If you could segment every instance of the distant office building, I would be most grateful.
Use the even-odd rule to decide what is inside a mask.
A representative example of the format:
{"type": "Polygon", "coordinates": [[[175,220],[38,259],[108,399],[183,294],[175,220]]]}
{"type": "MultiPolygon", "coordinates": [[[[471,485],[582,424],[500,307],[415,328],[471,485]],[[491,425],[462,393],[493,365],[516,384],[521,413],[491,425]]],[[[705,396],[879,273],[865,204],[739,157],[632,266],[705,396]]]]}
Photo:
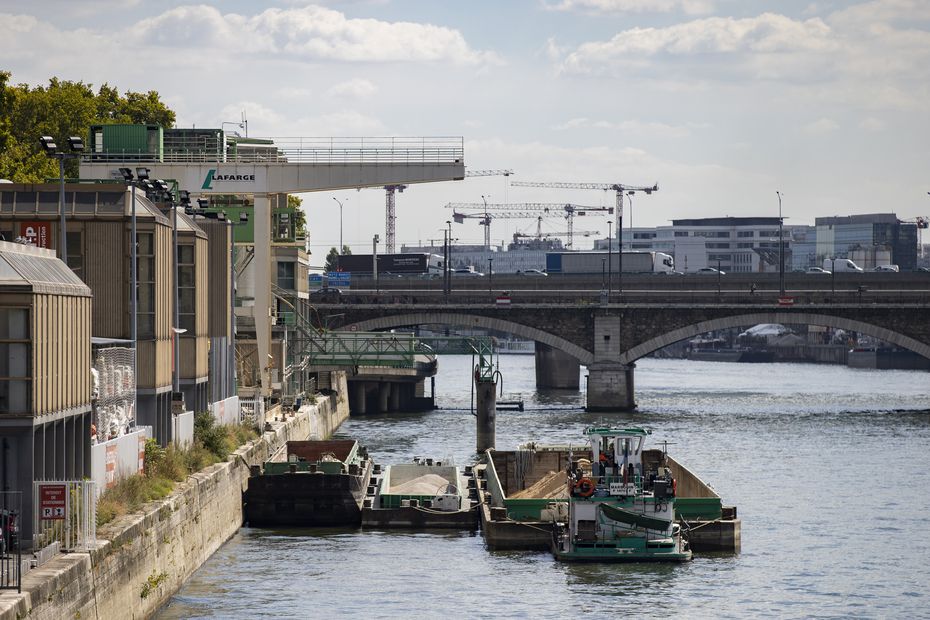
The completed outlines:
{"type": "MultiPolygon", "coordinates": [[[[653,228],[622,229],[620,243],[624,250],[666,252],[674,257],[677,271],[692,272],[705,267],[719,267],[722,271],[742,273],[777,272],[779,268],[779,217],[722,217],[673,220],[673,225],[653,228]]],[[[785,270],[790,270],[793,264],[792,247],[795,242],[794,230],[806,227],[783,226],[785,270]]],[[[600,240],[595,243],[595,250],[607,250],[607,240],[600,240]]],[[[807,231],[803,231],[802,239],[807,240],[807,231]]],[[[612,248],[618,247],[615,239],[612,248]]]]}
{"type": "Polygon", "coordinates": [[[817,253],[820,260],[834,257],[851,258],[864,269],[871,269],[887,260],[899,266],[902,271],[913,271],[917,266],[917,224],[901,222],[894,213],[885,213],[815,218],[817,253]]]}

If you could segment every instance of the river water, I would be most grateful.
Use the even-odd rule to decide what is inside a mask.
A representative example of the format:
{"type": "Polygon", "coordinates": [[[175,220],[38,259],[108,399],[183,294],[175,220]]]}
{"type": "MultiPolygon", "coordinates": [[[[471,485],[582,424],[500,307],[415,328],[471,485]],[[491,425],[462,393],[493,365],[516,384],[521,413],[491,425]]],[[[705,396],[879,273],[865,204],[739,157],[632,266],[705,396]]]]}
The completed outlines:
{"type": "MultiPolygon", "coordinates": [[[[530,440],[551,443],[579,442],[585,425],[639,425],[653,430],[652,445],[668,440],[670,453],[713,486],[728,505],[737,505],[742,523],[741,554],[699,554],[685,565],[568,565],[555,562],[549,553],[487,552],[479,535],[467,533],[341,530],[281,531],[244,528],[200,568],[157,618],[406,618],[534,618],[605,617],[629,613],[639,617],[930,617],[930,539],[926,530],[930,509],[930,374],[917,371],[872,371],[798,364],[743,364],[645,359],[636,368],[637,413],[586,414],[581,392],[536,392],[532,356],[501,356],[504,398],[523,397],[527,410],[497,414],[497,448],[508,449],[530,440]]],[[[470,411],[470,356],[443,356],[436,381],[439,410],[427,413],[354,417],[339,429],[339,436],[360,439],[381,464],[408,462],[413,456],[452,457],[461,465],[474,459],[475,427],[470,411]]]]}

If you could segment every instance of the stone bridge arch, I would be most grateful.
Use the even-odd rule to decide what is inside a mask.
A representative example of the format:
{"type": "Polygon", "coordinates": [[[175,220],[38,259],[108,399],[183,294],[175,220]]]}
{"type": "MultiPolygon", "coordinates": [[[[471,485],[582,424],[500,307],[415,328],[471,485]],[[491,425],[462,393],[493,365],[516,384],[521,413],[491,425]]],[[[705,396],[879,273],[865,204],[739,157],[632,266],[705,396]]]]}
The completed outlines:
{"type": "Polygon", "coordinates": [[[930,344],[921,341],[886,328],[869,323],[844,317],[814,312],[754,312],[756,313],[739,314],[706,320],[673,330],[634,346],[621,354],[620,364],[631,364],[638,359],[670,344],[708,332],[723,329],[765,323],[774,323],[798,325],[820,325],[862,333],[886,341],[924,356],[930,359],[930,344]]]}
{"type": "Polygon", "coordinates": [[[443,325],[472,328],[478,328],[506,332],[522,338],[539,342],[561,351],[579,360],[582,365],[590,365],[594,360],[593,353],[573,342],[538,328],[505,319],[466,313],[430,312],[410,312],[399,314],[382,316],[351,323],[341,327],[340,331],[355,329],[359,331],[379,331],[415,325],[443,325]]]}

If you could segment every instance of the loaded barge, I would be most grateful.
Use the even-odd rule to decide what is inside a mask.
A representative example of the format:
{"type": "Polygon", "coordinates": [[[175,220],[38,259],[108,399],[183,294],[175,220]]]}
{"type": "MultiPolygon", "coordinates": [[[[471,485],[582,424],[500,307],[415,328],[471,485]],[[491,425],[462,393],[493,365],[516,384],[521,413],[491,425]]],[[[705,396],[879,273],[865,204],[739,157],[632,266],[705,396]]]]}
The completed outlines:
{"type": "MultiPolygon", "coordinates": [[[[489,549],[546,550],[551,549],[556,523],[568,522],[572,492],[578,481],[577,471],[587,471],[585,460],[592,461],[589,446],[544,446],[530,443],[510,451],[487,450],[483,463],[475,467],[476,483],[484,500],[479,507],[482,531],[489,549]]],[[[661,449],[642,449],[640,459],[647,477],[654,471],[657,478],[661,467],[662,479],[673,480],[674,522],[681,527],[681,535],[693,552],[739,552],[741,524],[735,507],[723,506],[720,496],[696,475],[661,449]]],[[[591,493],[610,493],[610,482],[602,483],[591,493]]],[[[601,465],[596,461],[591,466],[590,472],[601,465]]]]}
{"type": "Polygon", "coordinates": [[[361,523],[361,509],[374,467],[365,447],[352,440],[290,441],[261,466],[253,466],[243,500],[244,522],[253,527],[291,527],[356,526],[361,523]]]}
{"type": "Polygon", "coordinates": [[[469,485],[466,475],[472,473],[469,466],[464,473],[456,466],[431,459],[416,459],[414,463],[389,465],[385,467],[383,476],[371,484],[362,511],[362,524],[367,527],[388,528],[429,528],[478,529],[476,505],[477,493],[469,485]]]}

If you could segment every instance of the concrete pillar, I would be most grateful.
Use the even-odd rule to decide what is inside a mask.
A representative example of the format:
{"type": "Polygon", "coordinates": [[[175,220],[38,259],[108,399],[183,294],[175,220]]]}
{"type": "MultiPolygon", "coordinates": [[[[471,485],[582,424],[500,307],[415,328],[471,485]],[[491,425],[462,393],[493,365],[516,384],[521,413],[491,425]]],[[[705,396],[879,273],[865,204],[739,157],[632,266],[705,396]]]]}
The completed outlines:
{"type": "Polygon", "coordinates": [[[635,364],[625,365],[617,363],[601,362],[596,362],[588,367],[587,394],[587,403],[586,410],[591,411],[629,411],[636,408],[634,396],[634,372],[635,364]]]}
{"type": "Polygon", "coordinates": [[[485,450],[495,448],[496,436],[495,424],[496,418],[496,404],[497,384],[493,381],[476,381],[476,392],[477,452],[482,454],[485,450]]]}
{"type": "Polygon", "coordinates": [[[404,386],[399,383],[390,384],[390,411],[401,411],[401,391],[404,386]]]}
{"type": "Polygon", "coordinates": [[[535,342],[535,361],[536,383],[537,388],[580,389],[580,362],[574,357],[541,342],[535,342]]]}
{"type": "Polygon", "coordinates": [[[268,194],[254,194],[254,201],[254,278],[254,304],[253,308],[260,374],[261,396],[271,396],[269,363],[270,359],[271,335],[270,313],[272,306],[271,284],[272,280],[271,267],[271,208],[268,194]]]}
{"type": "Polygon", "coordinates": [[[354,383],[355,408],[350,412],[363,415],[367,413],[366,391],[366,384],[360,381],[354,383]]]}
{"type": "Polygon", "coordinates": [[[385,413],[388,411],[390,391],[390,384],[383,381],[378,384],[378,409],[379,413],[385,413]]]}

